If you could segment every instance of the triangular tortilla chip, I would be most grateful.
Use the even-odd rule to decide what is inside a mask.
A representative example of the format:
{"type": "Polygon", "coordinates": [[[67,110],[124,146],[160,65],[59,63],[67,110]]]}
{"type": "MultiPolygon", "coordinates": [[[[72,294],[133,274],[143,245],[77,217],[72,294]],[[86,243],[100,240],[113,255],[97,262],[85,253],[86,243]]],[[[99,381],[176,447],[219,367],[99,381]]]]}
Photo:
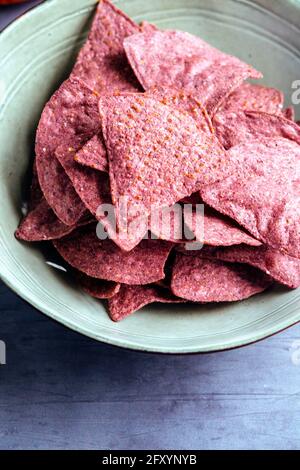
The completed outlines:
{"type": "Polygon", "coordinates": [[[88,218],[83,218],[81,224],[80,221],[75,225],[67,225],[60,221],[47,202],[45,198],[42,199],[33,210],[31,210],[21,222],[15,234],[16,238],[26,241],[42,241],[62,238],[73,231],[78,226],[89,222],[88,218]]]}
{"type": "Polygon", "coordinates": [[[157,240],[142,240],[140,244],[131,251],[127,252],[123,251],[119,248],[110,239],[101,240],[97,237],[95,225],[90,225],[75,232],[69,237],[53,241],[54,245],[63,258],[73,267],[89,276],[101,279],[129,284],[148,284],[164,278],[164,266],[173,244],[165,241],[157,240]]]}
{"type": "Polygon", "coordinates": [[[300,260],[296,258],[285,255],[273,249],[266,246],[252,247],[244,245],[221,248],[210,248],[206,247],[201,251],[201,255],[210,257],[224,261],[236,263],[245,263],[260,269],[265,272],[278,282],[292,288],[296,288],[300,287],[300,260]]]}
{"type": "MultiPolygon", "coordinates": [[[[210,118],[206,110],[199,101],[190,95],[178,90],[162,90],[154,89],[143,95],[144,96],[152,97],[164,104],[171,106],[180,111],[188,113],[195,119],[201,130],[210,133],[214,132],[213,126],[210,118]]],[[[76,154],[74,158],[76,162],[100,171],[108,172],[108,158],[102,134],[100,133],[89,140],[76,154]]]]}
{"type": "Polygon", "coordinates": [[[157,238],[178,243],[186,242],[186,250],[200,250],[203,244],[214,246],[228,246],[241,244],[243,243],[252,246],[260,246],[262,243],[254,238],[249,234],[230,218],[223,215],[206,206],[202,210],[198,210],[190,204],[181,206],[177,204],[168,208],[162,209],[156,213],[151,213],[149,220],[149,229],[157,238]],[[188,231],[184,227],[188,226],[188,231]]]}
{"type": "Polygon", "coordinates": [[[226,158],[223,151],[214,135],[207,131],[202,131],[194,119],[189,115],[178,111],[152,98],[139,94],[100,97],[100,111],[102,118],[103,133],[109,159],[109,171],[112,200],[116,207],[117,226],[121,227],[124,219],[129,222],[141,216],[148,216],[150,212],[161,207],[170,206],[184,197],[196,192],[205,184],[224,176],[226,168],[226,158]]]}
{"type": "Polygon", "coordinates": [[[248,245],[257,246],[261,245],[260,241],[254,238],[235,223],[235,222],[219,213],[206,206],[203,213],[195,211],[184,211],[184,222],[195,236],[197,242],[207,245],[216,246],[229,246],[243,243],[248,245]]]}
{"type": "Polygon", "coordinates": [[[300,146],[289,140],[280,138],[270,139],[263,142],[252,140],[232,148],[227,152],[228,164],[231,168],[231,175],[222,181],[207,186],[201,192],[203,200],[218,211],[231,217],[244,227],[256,238],[266,244],[291,256],[300,257],[300,146]]]}
{"type": "Polygon", "coordinates": [[[213,120],[213,125],[216,131],[217,137],[225,149],[229,149],[234,146],[247,142],[250,139],[256,139],[262,141],[271,137],[282,137],[296,142],[300,145],[300,127],[294,122],[278,115],[273,115],[261,112],[247,111],[242,111],[238,112],[221,112],[216,114],[213,120]]]}
{"type": "Polygon", "coordinates": [[[117,283],[113,281],[108,281],[100,279],[93,278],[83,273],[76,271],[75,276],[81,288],[89,295],[98,299],[108,299],[112,297],[120,291],[121,284],[117,283]]]}
{"type": "Polygon", "coordinates": [[[53,96],[44,109],[38,129],[36,146],[38,174],[42,190],[49,204],[60,219],[65,223],[71,225],[77,222],[85,211],[85,207],[77,195],[63,169],[54,156],[55,149],[61,145],[73,147],[77,151],[93,136],[99,132],[99,117],[96,105],[94,113],[93,106],[97,101],[98,92],[115,91],[119,90],[134,91],[140,89],[127,61],[123,46],[123,41],[125,37],[139,31],[139,27],[122,12],[106,0],[102,0],[98,7],[87,42],[81,50],[71,75],[71,79],[67,80],[53,96]]]}
{"type": "Polygon", "coordinates": [[[87,41],[80,52],[72,72],[71,77],[75,76],[80,78],[92,89],[99,93],[104,93],[116,91],[136,91],[140,89],[139,85],[133,72],[128,62],[123,46],[123,42],[125,38],[140,31],[139,26],[124,13],[107,0],[102,0],[98,6],[87,41]]]}
{"type": "Polygon", "coordinates": [[[119,292],[108,301],[108,310],[110,317],[113,321],[120,321],[127,317],[134,312],[149,304],[156,302],[163,303],[182,303],[186,301],[173,295],[167,290],[154,285],[146,286],[132,286],[122,285],[119,292]]]}
{"type": "Polygon", "coordinates": [[[135,34],[125,39],[124,46],[128,59],[139,81],[145,90],[157,87],[158,89],[173,88],[183,89],[198,98],[207,109],[213,115],[229,94],[247,78],[261,78],[261,74],[247,64],[234,57],[221,52],[197,37],[185,32],[177,31],[157,31],[153,30],[135,34]]]}
{"type": "Polygon", "coordinates": [[[265,112],[271,114],[281,114],[284,102],[284,95],[280,90],[259,85],[245,82],[230,94],[219,110],[219,112],[238,112],[242,110],[248,110],[265,112]]]}
{"type": "Polygon", "coordinates": [[[90,212],[96,217],[98,207],[102,204],[111,203],[109,180],[107,173],[94,170],[91,168],[85,167],[78,164],[74,161],[74,150],[62,146],[56,150],[55,155],[62,165],[73,184],[74,188],[81,199],[90,212]]]}
{"type": "Polygon", "coordinates": [[[201,256],[187,256],[177,253],[172,275],[171,285],[171,289],[174,295],[191,301],[204,302],[219,302],[236,301],[244,299],[263,291],[271,284],[270,278],[259,271],[251,267],[238,264],[225,263],[221,261],[202,258],[201,256]]]}
{"type": "MultiPolygon", "coordinates": [[[[139,244],[147,231],[147,227],[143,220],[137,221],[135,225],[130,225],[126,231],[119,232],[116,227],[108,217],[104,217],[101,209],[103,205],[109,205],[112,212],[114,210],[111,200],[109,178],[107,173],[102,172],[86,167],[77,164],[74,160],[74,151],[64,147],[59,147],[54,153],[63,166],[81,200],[94,217],[101,222],[112,240],[123,250],[129,251],[139,244]]],[[[113,222],[116,219],[114,215],[113,222]]]]}
{"type": "Polygon", "coordinates": [[[108,164],[107,153],[104,144],[102,135],[98,134],[90,139],[75,155],[74,158],[76,162],[89,167],[95,169],[99,171],[108,172],[108,164]]]}
{"type": "Polygon", "coordinates": [[[97,107],[98,99],[84,83],[77,79],[68,79],[52,97],[44,109],[39,124],[36,140],[36,160],[39,183],[47,201],[60,220],[69,225],[76,223],[86,210],[84,205],[77,194],[63,168],[55,156],[56,149],[61,145],[70,146],[70,150],[78,148],[85,142],[99,131],[100,126],[97,107]]]}

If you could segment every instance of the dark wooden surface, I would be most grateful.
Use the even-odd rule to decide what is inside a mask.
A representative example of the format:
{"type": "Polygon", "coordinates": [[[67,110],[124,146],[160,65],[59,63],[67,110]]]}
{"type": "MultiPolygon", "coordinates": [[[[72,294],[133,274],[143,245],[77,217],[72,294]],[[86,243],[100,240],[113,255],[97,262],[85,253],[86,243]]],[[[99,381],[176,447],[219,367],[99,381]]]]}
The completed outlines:
{"type": "Polygon", "coordinates": [[[245,448],[300,449],[300,368],[293,344],[300,339],[300,326],[296,326],[272,338],[245,348],[211,355],[173,356],[150,355],[123,350],[98,343],[64,328],[33,309],[2,285],[0,289],[1,321],[0,337],[7,343],[7,364],[0,367],[0,448],[127,449],[218,449],[245,448]]]}
{"type": "MultiPolygon", "coordinates": [[[[0,338],[7,344],[7,364],[0,367],[0,449],[74,449],[222,449],[300,449],[300,324],[274,337],[246,348],[211,355],[173,356],[150,355],[123,350],[101,344],[79,335],[50,320],[29,306],[0,283],[0,338]]],[[[0,8],[0,28],[26,7],[0,8]]]]}

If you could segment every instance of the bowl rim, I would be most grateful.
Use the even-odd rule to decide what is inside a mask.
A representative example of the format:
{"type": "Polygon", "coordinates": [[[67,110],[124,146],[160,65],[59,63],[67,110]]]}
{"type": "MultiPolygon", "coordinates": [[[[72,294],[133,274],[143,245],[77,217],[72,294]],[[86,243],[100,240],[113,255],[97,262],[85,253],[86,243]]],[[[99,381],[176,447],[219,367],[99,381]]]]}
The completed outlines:
{"type": "MultiPolygon", "coordinates": [[[[96,341],[100,342],[124,349],[150,353],[179,355],[194,354],[203,354],[226,351],[243,347],[263,340],[281,332],[299,323],[300,323],[300,308],[299,311],[299,318],[291,320],[286,319],[278,322],[277,326],[270,326],[259,331],[255,335],[251,334],[245,335],[242,339],[234,338],[222,346],[216,348],[207,346],[201,347],[201,345],[190,348],[185,346],[177,348],[171,347],[167,349],[163,349],[159,346],[144,347],[139,344],[135,344],[132,342],[129,344],[117,338],[112,339],[92,332],[84,327],[79,327],[74,321],[67,321],[56,316],[52,310],[40,302],[34,300],[25,292],[14,283],[14,275],[4,271],[0,264],[0,279],[20,298],[32,306],[38,311],[46,315],[51,319],[80,334],[82,334],[96,341]]],[[[54,7],[57,0],[45,1],[31,7],[23,13],[4,27],[0,33],[0,41],[7,36],[16,28],[20,27],[23,22],[45,10],[54,7]]],[[[299,10],[300,6],[300,0],[296,0],[298,4],[292,0],[288,0],[288,3],[299,10]]],[[[255,0],[252,2],[262,6],[263,0],[255,0]]],[[[95,6],[98,1],[94,0],[95,6]]]]}

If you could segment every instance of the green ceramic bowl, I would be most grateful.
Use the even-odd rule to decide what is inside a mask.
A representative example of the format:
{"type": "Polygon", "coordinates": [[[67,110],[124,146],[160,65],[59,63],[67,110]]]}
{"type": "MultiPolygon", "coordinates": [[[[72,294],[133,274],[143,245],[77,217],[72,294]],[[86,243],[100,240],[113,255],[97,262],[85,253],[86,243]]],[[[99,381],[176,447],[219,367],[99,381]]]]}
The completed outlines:
{"type": "MultiPolygon", "coordinates": [[[[171,353],[208,352],[244,345],[266,337],[300,321],[300,290],[274,289],[245,301],[229,304],[202,306],[183,305],[153,306],[144,309],[119,324],[110,321],[102,303],[86,295],[73,286],[68,276],[45,263],[45,255],[38,246],[17,242],[13,234],[19,222],[27,169],[33,155],[35,131],[42,108],[51,94],[68,74],[77,51],[84,41],[95,7],[95,0],[49,0],[13,23],[0,35],[0,196],[1,204],[0,233],[1,277],[12,289],[42,312],[77,331],[101,341],[133,349],[171,353]]],[[[146,19],[163,28],[178,28],[198,35],[225,51],[235,54],[264,72],[264,83],[285,90],[288,105],[292,92],[291,83],[300,77],[300,2],[293,0],[220,1],[200,0],[154,0],[147,2],[140,0],[119,0],[116,4],[137,21],[146,19]]]]}

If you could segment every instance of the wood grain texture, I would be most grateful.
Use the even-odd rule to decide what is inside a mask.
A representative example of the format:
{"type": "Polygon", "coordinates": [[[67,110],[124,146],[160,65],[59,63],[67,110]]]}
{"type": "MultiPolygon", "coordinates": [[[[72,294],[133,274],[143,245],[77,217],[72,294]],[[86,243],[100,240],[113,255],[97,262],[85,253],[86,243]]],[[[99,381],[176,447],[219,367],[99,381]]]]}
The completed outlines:
{"type": "Polygon", "coordinates": [[[300,340],[300,325],[262,342],[241,349],[209,355],[175,356],[150,355],[123,350],[98,343],[71,331],[43,316],[1,285],[0,292],[1,318],[0,336],[7,344],[7,365],[0,367],[0,449],[78,448],[83,449],[232,449],[300,449],[300,366],[293,364],[290,348],[295,340],[300,340]]]}
{"type": "MultiPolygon", "coordinates": [[[[0,449],[241,449],[300,449],[300,365],[293,364],[291,347],[295,341],[300,341],[300,324],[274,337],[242,349],[209,355],[179,356],[166,356],[137,353],[104,345],[79,335],[48,319],[20,299],[0,283],[0,338],[7,344],[7,365],[0,367],[0,449]]],[[[9,21],[35,1],[22,6],[0,9],[0,29],[9,21]]]]}

